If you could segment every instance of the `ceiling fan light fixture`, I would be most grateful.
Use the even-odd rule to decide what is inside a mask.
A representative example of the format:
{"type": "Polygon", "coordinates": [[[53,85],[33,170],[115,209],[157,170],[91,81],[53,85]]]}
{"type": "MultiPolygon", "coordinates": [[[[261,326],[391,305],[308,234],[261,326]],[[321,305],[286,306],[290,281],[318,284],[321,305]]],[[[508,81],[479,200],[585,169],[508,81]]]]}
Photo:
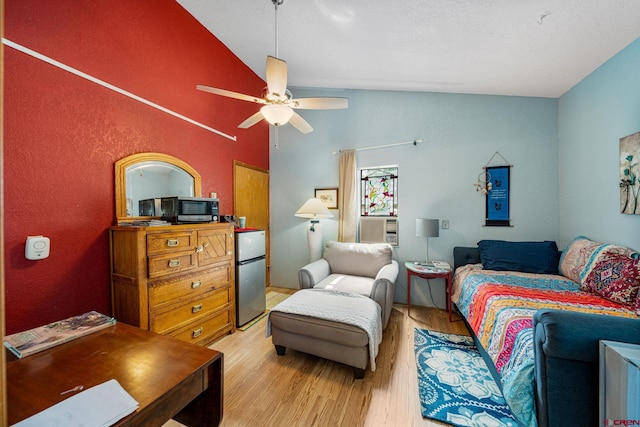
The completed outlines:
{"type": "Polygon", "coordinates": [[[276,104],[270,104],[261,107],[260,111],[266,120],[271,124],[275,126],[278,126],[286,124],[289,121],[293,114],[293,110],[289,107],[284,105],[276,104]]]}
{"type": "Polygon", "coordinates": [[[241,100],[262,105],[261,109],[237,126],[242,129],[246,129],[258,123],[264,118],[269,124],[277,127],[289,123],[293,127],[304,134],[312,132],[313,128],[304,118],[294,111],[294,109],[313,109],[320,110],[348,108],[348,99],[327,97],[319,98],[304,98],[294,99],[292,94],[287,88],[287,62],[278,58],[278,43],[277,12],[278,6],[282,5],[284,0],[271,0],[275,7],[275,42],[276,47],[275,56],[267,55],[265,76],[267,85],[260,98],[223,89],[198,84],[195,88],[199,90],[230,98],[241,100]]]}

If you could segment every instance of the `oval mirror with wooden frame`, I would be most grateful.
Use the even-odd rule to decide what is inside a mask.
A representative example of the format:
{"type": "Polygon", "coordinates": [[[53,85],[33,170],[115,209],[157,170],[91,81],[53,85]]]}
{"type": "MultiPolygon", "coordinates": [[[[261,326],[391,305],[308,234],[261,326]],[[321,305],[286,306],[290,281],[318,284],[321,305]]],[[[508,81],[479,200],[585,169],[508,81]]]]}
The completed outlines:
{"type": "Polygon", "coordinates": [[[157,198],[171,196],[201,196],[201,178],[198,172],[187,163],[173,156],[161,153],[148,152],[135,154],[119,160],[115,163],[115,201],[117,222],[130,222],[136,220],[146,220],[160,216],[151,213],[140,201],[151,200],[157,198]]]}

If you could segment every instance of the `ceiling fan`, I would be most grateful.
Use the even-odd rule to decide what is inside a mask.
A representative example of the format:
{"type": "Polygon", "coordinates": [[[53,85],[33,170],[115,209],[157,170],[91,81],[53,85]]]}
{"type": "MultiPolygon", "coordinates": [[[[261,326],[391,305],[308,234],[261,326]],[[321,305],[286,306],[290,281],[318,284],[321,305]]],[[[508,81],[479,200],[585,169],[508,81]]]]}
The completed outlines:
{"type": "Polygon", "coordinates": [[[284,0],[271,0],[275,6],[276,14],[276,56],[267,56],[266,67],[266,78],[267,86],[260,97],[253,96],[199,84],[195,87],[199,90],[231,98],[263,105],[260,110],[241,123],[238,127],[245,129],[254,125],[264,118],[271,124],[277,127],[289,123],[301,132],[306,134],[314,130],[307,121],[294,111],[294,109],[341,109],[348,108],[348,98],[304,98],[294,99],[291,93],[287,88],[287,65],[285,61],[277,58],[277,7],[282,4],[284,0]]]}

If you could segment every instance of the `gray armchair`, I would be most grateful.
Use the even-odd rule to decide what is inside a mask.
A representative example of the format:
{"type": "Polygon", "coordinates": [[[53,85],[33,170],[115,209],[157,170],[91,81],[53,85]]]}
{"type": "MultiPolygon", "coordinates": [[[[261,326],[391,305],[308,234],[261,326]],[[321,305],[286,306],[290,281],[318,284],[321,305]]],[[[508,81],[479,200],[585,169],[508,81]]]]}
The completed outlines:
{"type": "Polygon", "coordinates": [[[366,296],[377,302],[381,308],[383,329],[387,326],[390,316],[395,292],[396,280],[399,272],[398,263],[392,259],[392,247],[388,244],[349,243],[330,241],[326,245],[323,257],[305,266],[298,271],[300,289],[310,288],[331,289],[351,292],[366,296]]]}

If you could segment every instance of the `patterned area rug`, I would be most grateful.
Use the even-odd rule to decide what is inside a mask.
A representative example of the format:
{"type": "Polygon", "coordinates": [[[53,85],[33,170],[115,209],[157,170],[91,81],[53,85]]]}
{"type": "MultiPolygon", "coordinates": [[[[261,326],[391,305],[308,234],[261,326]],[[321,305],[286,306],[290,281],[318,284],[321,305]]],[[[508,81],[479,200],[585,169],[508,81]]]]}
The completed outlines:
{"type": "Polygon", "coordinates": [[[455,426],[477,426],[518,427],[518,423],[512,414],[471,337],[467,336],[441,333],[415,328],[414,343],[418,376],[418,384],[423,417],[434,419],[455,426]]]}
{"type": "Polygon", "coordinates": [[[268,291],[266,294],[266,311],[262,314],[242,326],[237,328],[237,330],[244,331],[248,329],[257,323],[264,318],[273,307],[290,296],[291,294],[274,291],[268,291]]]}

